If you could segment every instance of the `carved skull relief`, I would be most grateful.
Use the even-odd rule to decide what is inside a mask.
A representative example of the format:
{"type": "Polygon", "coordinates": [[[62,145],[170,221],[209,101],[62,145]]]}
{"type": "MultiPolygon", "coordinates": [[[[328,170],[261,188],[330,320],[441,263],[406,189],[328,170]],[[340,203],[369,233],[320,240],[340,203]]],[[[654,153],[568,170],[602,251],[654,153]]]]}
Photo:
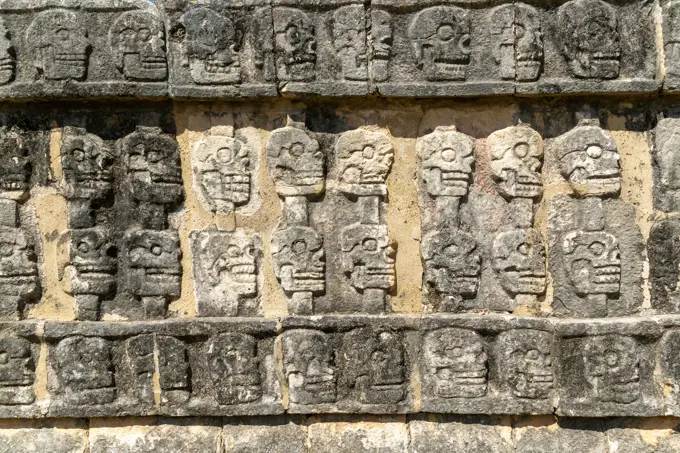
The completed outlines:
{"type": "Polygon", "coordinates": [[[178,233],[171,231],[139,230],[126,235],[125,241],[127,249],[127,280],[128,288],[134,295],[142,297],[154,296],[179,297],[181,289],[181,280],[182,272],[180,243],[178,233]]]}
{"type": "Polygon", "coordinates": [[[585,340],[585,345],[583,358],[585,367],[585,377],[596,399],[602,402],[609,402],[626,404],[636,401],[640,396],[640,383],[638,346],[636,340],[630,337],[615,335],[593,336],[585,340]]]}
{"type": "Polygon", "coordinates": [[[290,402],[300,404],[332,403],[336,401],[336,383],[337,379],[335,367],[334,353],[324,333],[317,331],[300,329],[285,332],[281,337],[283,352],[283,358],[284,372],[288,381],[290,402]]]}
{"type": "Polygon", "coordinates": [[[333,13],[332,20],[333,44],[341,67],[343,79],[355,81],[363,81],[368,79],[368,52],[366,36],[366,19],[364,5],[349,5],[339,8],[333,13]]]}
{"type": "Polygon", "coordinates": [[[520,294],[542,294],[546,286],[546,254],[542,237],[536,229],[515,229],[500,233],[495,239],[492,246],[493,254],[493,266],[499,277],[501,285],[506,292],[513,296],[520,294]]]}
{"type": "Polygon", "coordinates": [[[431,397],[446,398],[475,398],[485,396],[487,392],[488,358],[485,345],[481,336],[475,332],[468,330],[456,328],[446,328],[428,332],[424,338],[424,344],[425,378],[432,393],[431,397]]]}
{"type": "Polygon", "coordinates": [[[555,152],[559,160],[562,174],[569,182],[574,190],[581,195],[590,195],[601,196],[618,194],[621,187],[621,179],[620,158],[616,143],[610,133],[599,126],[599,120],[581,120],[574,129],[555,139],[555,152]]]}
{"type": "Polygon", "coordinates": [[[499,346],[499,369],[501,378],[515,397],[533,399],[543,399],[549,397],[553,386],[553,378],[551,350],[552,337],[550,333],[525,329],[519,329],[502,332],[495,341],[499,346]]]}
{"type": "Polygon", "coordinates": [[[288,126],[272,132],[266,147],[269,173],[276,184],[277,192],[282,196],[313,195],[322,194],[325,184],[325,154],[320,150],[318,141],[313,138],[305,131],[296,127],[288,126]]]}
{"type": "Polygon", "coordinates": [[[190,371],[185,344],[180,340],[167,336],[157,336],[158,359],[159,381],[161,390],[167,392],[188,391],[190,388],[190,371]]]}
{"type": "Polygon", "coordinates": [[[458,229],[429,232],[423,239],[422,247],[425,269],[425,280],[434,287],[438,293],[450,295],[459,295],[465,297],[474,297],[477,293],[481,269],[481,259],[476,242],[472,236],[458,229]]]}
{"type": "Polygon", "coordinates": [[[186,34],[183,48],[184,64],[189,67],[192,79],[197,84],[233,84],[241,82],[240,37],[233,22],[230,18],[205,7],[194,7],[184,14],[180,19],[186,34]]]}
{"type": "Polygon", "coordinates": [[[494,47],[494,58],[499,66],[502,79],[524,82],[537,80],[541,72],[543,61],[543,40],[541,30],[541,21],[538,13],[533,7],[519,3],[510,5],[504,5],[497,8],[492,12],[491,21],[492,27],[491,32],[497,41],[494,47]]]}
{"type": "Polygon", "coordinates": [[[282,287],[286,293],[303,292],[311,292],[315,294],[323,294],[325,290],[325,257],[322,238],[315,230],[309,227],[297,226],[292,226],[284,229],[275,231],[272,236],[272,253],[275,269],[275,274],[281,283],[282,287]]]}
{"type": "Polygon", "coordinates": [[[0,19],[0,85],[4,85],[8,84],[14,80],[15,76],[16,63],[15,50],[11,41],[11,36],[4,21],[0,19]]]}
{"type": "Polygon", "coordinates": [[[253,336],[237,333],[224,333],[210,339],[206,345],[206,356],[208,361],[209,373],[216,391],[218,403],[227,405],[243,404],[259,400],[262,396],[262,390],[261,379],[258,367],[257,348],[257,341],[253,336]]]}
{"type": "Polygon", "coordinates": [[[385,181],[390,170],[394,159],[394,150],[390,138],[382,133],[360,129],[343,133],[338,140],[335,147],[339,181],[343,186],[342,190],[351,193],[362,194],[362,189],[370,190],[370,187],[384,187],[385,181]]]}
{"type": "Polygon", "coordinates": [[[542,178],[540,173],[543,156],[543,144],[541,136],[527,125],[520,125],[495,132],[490,135],[487,142],[491,153],[491,169],[493,178],[497,183],[497,190],[506,198],[538,198],[542,192],[542,178]]]}
{"type": "Polygon", "coordinates": [[[70,337],[60,341],[55,348],[54,355],[57,377],[67,399],[74,404],[104,404],[114,402],[117,392],[115,382],[110,343],[106,340],[94,337],[70,337]]]}
{"type": "Polygon", "coordinates": [[[245,205],[250,201],[251,189],[251,169],[250,165],[251,149],[244,143],[231,137],[217,136],[207,136],[197,146],[193,157],[194,163],[194,173],[200,192],[212,211],[227,213],[232,212],[234,208],[245,205]]]}
{"type": "Polygon", "coordinates": [[[408,29],[408,36],[413,45],[417,66],[422,70],[425,77],[428,81],[461,81],[466,79],[467,73],[467,67],[470,61],[470,20],[467,12],[463,9],[451,6],[438,6],[425,9],[415,15],[408,29]]]}
{"type": "Polygon", "coordinates": [[[48,80],[84,80],[87,75],[90,47],[84,22],[77,12],[63,9],[52,9],[41,12],[37,15],[28,29],[26,35],[26,41],[33,46],[36,60],[34,64],[41,76],[48,80]]]}
{"type": "Polygon", "coordinates": [[[229,242],[224,249],[219,251],[219,255],[212,262],[209,274],[212,278],[211,284],[223,287],[225,292],[232,292],[241,296],[253,296],[257,295],[257,284],[256,253],[252,239],[246,237],[234,236],[229,242]]]}
{"type": "Polygon", "coordinates": [[[109,233],[105,228],[97,227],[71,230],[70,263],[76,271],[72,276],[71,284],[73,294],[83,294],[106,295],[112,293],[116,286],[116,278],[118,250],[109,233]]]}
{"type": "Polygon", "coordinates": [[[2,127],[0,130],[0,190],[4,191],[19,192],[26,192],[30,187],[30,182],[32,171],[32,166],[28,147],[24,144],[24,140],[18,131],[7,127],[2,127]]]}
{"type": "Polygon", "coordinates": [[[61,160],[67,198],[74,198],[93,199],[105,197],[112,189],[114,156],[112,150],[108,148],[102,139],[93,134],[89,134],[85,129],[72,127],[65,127],[63,131],[61,149],[61,160]]]}
{"type": "Polygon", "coordinates": [[[0,404],[7,405],[26,405],[35,402],[35,394],[33,390],[33,386],[35,379],[35,363],[32,356],[31,343],[23,338],[5,338],[0,340],[0,404]]]}
{"type": "Polygon", "coordinates": [[[619,76],[621,49],[618,20],[615,8],[611,5],[601,0],[573,0],[558,8],[558,28],[561,40],[561,49],[569,65],[572,76],[579,78],[594,79],[614,79],[619,76]]]}
{"type": "Polygon", "coordinates": [[[110,31],[109,40],[116,67],[123,73],[126,79],[138,81],[162,81],[166,79],[168,74],[165,46],[165,36],[163,23],[160,18],[148,12],[136,11],[129,11],[121,15],[114,23],[110,31]]]}
{"type": "Polygon", "coordinates": [[[315,31],[315,27],[308,15],[299,9],[284,7],[275,7],[273,12],[275,37],[275,50],[277,65],[277,74],[282,81],[306,82],[314,81],[316,77],[315,70],[317,57],[315,31]]]}
{"type": "Polygon", "coordinates": [[[33,249],[29,244],[24,232],[19,228],[0,226],[0,294],[18,297],[23,297],[35,293],[39,287],[37,264],[33,249]]]}
{"type": "Polygon", "coordinates": [[[467,195],[472,176],[472,172],[475,158],[474,153],[474,140],[470,137],[457,131],[455,127],[438,127],[434,132],[423,137],[419,147],[422,161],[422,176],[425,183],[427,192],[434,197],[440,196],[463,197],[467,195]]]}
{"type": "Polygon", "coordinates": [[[122,142],[122,147],[128,179],[134,196],[137,201],[156,203],[176,203],[183,198],[183,190],[178,145],[174,137],[163,133],[160,128],[138,126],[137,131],[124,138],[122,142]]]}
{"type": "Polygon", "coordinates": [[[396,277],[395,268],[395,251],[390,242],[386,225],[376,225],[354,224],[343,229],[341,235],[341,249],[343,253],[342,263],[345,273],[350,275],[352,286],[359,291],[363,291],[367,289],[380,289],[389,290],[394,286],[396,277]]]}
{"type": "Polygon", "coordinates": [[[371,64],[372,66],[372,78],[377,82],[383,82],[389,79],[388,63],[392,56],[393,43],[394,39],[393,33],[392,16],[387,12],[373,8],[371,11],[371,27],[370,42],[371,46],[370,50],[372,58],[371,64]]]}
{"type": "Polygon", "coordinates": [[[129,362],[129,366],[133,376],[135,392],[138,399],[142,402],[151,405],[154,401],[153,377],[155,372],[154,353],[155,347],[153,335],[146,335],[141,335],[128,339],[125,343],[126,360],[129,362]]]}
{"type": "Polygon", "coordinates": [[[406,380],[405,357],[402,334],[396,332],[367,328],[359,328],[344,335],[341,353],[343,364],[342,378],[345,385],[355,392],[358,400],[363,403],[370,404],[378,404],[395,403],[401,401],[406,394],[405,387],[406,380]]]}
{"type": "Polygon", "coordinates": [[[576,293],[581,296],[596,294],[618,294],[620,290],[621,270],[621,263],[618,240],[610,233],[603,231],[572,231],[564,236],[562,248],[565,268],[570,281],[576,293]]]}

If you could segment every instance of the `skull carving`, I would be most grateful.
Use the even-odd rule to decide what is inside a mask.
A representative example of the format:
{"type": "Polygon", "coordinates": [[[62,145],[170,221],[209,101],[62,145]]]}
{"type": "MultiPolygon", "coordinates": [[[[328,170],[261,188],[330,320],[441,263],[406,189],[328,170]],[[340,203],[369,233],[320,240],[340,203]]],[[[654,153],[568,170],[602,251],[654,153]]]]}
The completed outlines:
{"type": "Polygon", "coordinates": [[[117,259],[118,251],[107,230],[100,227],[71,230],[70,264],[74,267],[75,271],[71,283],[73,294],[81,294],[106,295],[115,291],[116,283],[117,259]]]}
{"type": "Polygon", "coordinates": [[[543,61],[543,42],[540,17],[537,11],[532,7],[521,3],[501,6],[493,11],[491,18],[492,29],[491,33],[496,36],[497,42],[494,48],[494,58],[499,65],[502,79],[524,82],[535,81],[540,77],[543,61]]]}
{"type": "Polygon", "coordinates": [[[343,266],[345,273],[351,276],[351,282],[355,289],[362,291],[369,289],[378,289],[389,290],[395,285],[395,251],[390,244],[386,225],[376,225],[354,224],[343,229],[341,235],[341,249],[343,253],[343,266]]]}
{"type": "Polygon", "coordinates": [[[425,280],[434,287],[438,293],[450,295],[458,295],[466,297],[476,297],[481,269],[481,260],[477,244],[473,237],[458,229],[429,232],[423,239],[422,247],[425,269],[425,280]]]}
{"type": "Polygon", "coordinates": [[[556,139],[554,144],[556,155],[559,160],[562,174],[570,183],[574,191],[580,195],[588,195],[601,196],[618,194],[621,187],[621,179],[620,158],[616,143],[610,133],[599,126],[598,120],[582,120],[575,128],[556,139]]]}
{"type": "Polygon", "coordinates": [[[468,330],[456,328],[446,328],[428,332],[424,338],[425,385],[431,397],[444,398],[475,398],[485,396],[487,392],[488,358],[485,346],[481,336],[475,332],[468,330]]]}
{"type": "Polygon", "coordinates": [[[0,190],[5,191],[24,193],[30,188],[30,180],[32,172],[32,168],[29,150],[22,137],[16,130],[4,127],[0,128],[0,190]]]}
{"type": "Polygon", "coordinates": [[[499,368],[500,376],[504,383],[516,398],[543,399],[549,397],[553,386],[553,379],[551,349],[552,336],[546,332],[523,329],[504,331],[497,337],[499,368]]]}
{"type": "Polygon", "coordinates": [[[275,37],[275,51],[277,63],[277,74],[282,81],[306,82],[314,81],[316,77],[315,72],[317,54],[316,50],[315,27],[309,17],[301,10],[285,7],[276,7],[273,12],[275,37]]]}
{"type": "Polygon", "coordinates": [[[35,394],[33,389],[33,385],[35,380],[35,364],[32,356],[31,345],[28,341],[22,338],[6,338],[0,340],[0,404],[5,405],[25,405],[32,404],[35,400],[35,394]]]}
{"type": "Polygon", "coordinates": [[[19,297],[23,297],[28,296],[37,292],[39,288],[37,264],[33,249],[28,243],[27,239],[23,231],[19,228],[4,226],[0,226],[0,295],[19,297]]]}
{"type": "Polygon", "coordinates": [[[593,336],[585,340],[585,347],[583,353],[586,379],[598,401],[626,404],[636,401],[640,396],[639,356],[637,342],[631,337],[615,335],[593,336]]]}
{"type": "Polygon", "coordinates": [[[274,232],[272,238],[272,253],[275,266],[275,273],[286,293],[303,292],[310,292],[314,294],[323,294],[325,290],[325,258],[322,239],[316,231],[310,227],[292,226],[274,232]]]}
{"type": "Polygon", "coordinates": [[[150,335],[141,335],[128,339],[125,343],[126,359],[129,363],[130,368],[133,376],[135,393],[139,401],[148,404],[153,404],[155,400],[153,379],[155,370],[154,355],[155,348],[154,337],[151,333],[150,335]]]}
{"type": "Polygon", "coordinates": [[[110,343],[104,339],[92,337],[69,337],[59,342],[54,351],[54,359],[57,371],[57,377],[66,398],[72,404],[81,405],[93,405],[111,403],[116,399],[117,390],[115,384],[110,343]]]}
{"type": "Polygon", "coordinates": [[[283,353],[284,372],[288,381],[290,402],[298,404],[334,403],[337,399],[336,388],[337,378],[335,368],[334,353],[324,333],[317,331],[300,329],[284,332],[281,338],[283,353]]]}
{"type": "Polygon", "coordinates": [[[535,198],[540,197],[542,190],[542,179],[540,173],[543,155],[543,145],[541,136],[527,125],[515,126],[495,132],[488,137],[488,143],[491,153],[491,169],[493,178],[497,183],[497,190],[506,198],[535,198]]]}
{"type": "Polygon", "coordinates": [[[205,7],[194,7],[187,12],[179,19],[186,33],[183,50],[184,56],[184,64],[189,67],[193,81],[198,84],[235,84],[241,82],[241,65],[239,52],[240,48],[241,34],[236,28],[234,23],[230,18],[205,7]]]}
{"type": "Polygon", "coordinates": [[[614,79],[619,76],[621,52],[617,13],[613,6],[601,0],[573,0],[558,8],[558,29],[560,33],[562,51],[569,65],[572,76],[577,78],[594,79],[614,79]]]}
{"type": "Polygon", "coordinates": [[[368,53],[366,35],[366,19],[364,5],[349,5],[337,9],[333,14],[332,30],[333,34],[333,43],[341,68],[344,79],[354,81],[364,81],[368,79],[368,53]]]}
{"type": "Polygon", "coordinates": [[[665,40],[665,57],[667,75],[680,76],[680,46],[680,2],[676,1],[671,1],[664,9],[664,16],[663,20],[664,28],[663,32],[665,40]]]}
{"type": "Polygon", "coordinates": [[[3,20],[0,20],[0,85],[4,85],[8,84],[14,80],[15,76],[16,63],[15,50],[11,42],[11,36],[3,20]]]}
{"type": "Polygon", "coordinates": [[[147,12],[137,11],[129,11],[121,15],[114,23],[110,31],[109,39],[116,67],[122,72],[126,79],[138,81],[162,81],[166,79],[168,73],[165,49],[165,36],[163,23],[158,17],[147,12]]]}
{"type": "Polygon", "coordinates": [[[338,178],[340,182],[342,191],[359,195],[375,195],[385,191],[384,185],[394,159],[394,149],[388,136],[382,133],[360,129],[343,133],[338,140],[335,147],[338,171],[338,178]]]}
{"type": "Polygon", "coordinates": [[[260,373],[258,367],[257,340],[249,335],[238,333],[224,333],[211,338],[206,345],[206,356],[208,361],[209,373],[217,395],[217,400],[220,404],[227,405],[245,404],[259,400],[262,396],[262,387],[260,373]]]}
{"type": "Polygon", "coordinates": [[[233,212],[234,208],[245,205],[250,201],[251,189],[250,148],[244,143],[231,137],[215,136],[208,136],[197,145],[194,155],[194,175],[203,198],[210,210],[225,213],[233,212]]]}
{"type": "Polygon", "coordinates": [[[282,196],[315,195],[323,193],[325,182],[325,155],[319,148],[319,143],[306,132],[299,128],[290,126],[275,130],[271,135],[266,145],[267,157],[267,163],[270,175],[275,182],[277,192],[282,196]]]}
{"type": "Polygon", "coordinates": [[[61,154],[61,160],[67,198],[92,199],[105,198],[112,190],[113,175],[112,171],[114,159],[112,151],[107,147],[102,139],[92,134],[88,134],[85,129],[72,127],[65,127],[62,135],[61,154]]]}
{"type": "Polygon", "coordinates": [[[368,404],[375,404],[398,403],[405,397],[405,390],[406,373],[405,364],[405,355],[402,335],[396,332],[376,330],[369,328],[360,328],[344,334],[340,357],[343,361],[342,368],[342,380],[346,387],[353,391],[360,402],[368,404]]]}
{"type": "Polygon", "coordinates": [[[543,294],[546,284],[546,253],[540,233],[534,229],[515,229],[498,234],[492,245],[493,255],[493,266],[500,279],[501,286],[513,297],[518,294],[543,294]]]}
{"type": "Polygon", "coordinates": [[[178,233],[170,231],[140,230],[127,234],[125,240],[127,251],[126,256],[128,288],[134,295],[142,297],[155,296],[179,297],[181,290],[181,279],[182,273],[180,243],[178,233]]]}
{"type": "Polygon", "coordinates": [[[190,370],[188,364],[185,344],[181,341],[175,338],[167,336],[158,336],[157,339],[159,376],[159,382],[161,390],[166,392],[166,396],[171,392],[188,392],[190,388],[189,375],[190,370]]]}
{"type": "Polygon", "coordinates": [[[34,48],[33,53],[36,57],[35,66],[40,74],[47,80],[84,80],[87,74],[90,46],[84,24],[76,12],[63,9],[53,9],[39,13],[28,28],[26,42],[31,44],[34,48]]]}
{"type": "Polygon", "coordinates": [[[457,131],[455,127],[438,127],[434,132],[423,137],[419,147],[422,160],[422,176],[425,183],[427,192],[434,197],[440,196],[463,197],[467,195],[471,179],[474,162],[474,140],[470,137],[457,131]]]}
{"type": "Polygon", "coordinates": [[[371,37],[370,35],[372,61],[371,62],[373,79],[377,82],[383,82],[389,79],[388,66],[388,62],[392,56],[393,40],[393,34],[392,17],[388,12],[376,9],[371,10],[371,37]]]}
{"type": "Polygon", "coordinates": [[[211,273],[214,285],[222,285],[237,294],[243,296],[253,296],[257,295],[257,284],[256,255],[252,241],[248,240],[244,242],[233,239],[215,260],[212,264],[211,273]]]}
{"type": "Polygon", "coordinates": [[[178,145],[174,137],[162,133],[160,128],[138,126],[136,131],[123,139],[122,146],[129,183],[134,197],[137,201],[164,204],[171,204],[180,201],[183,197],[183,190],[178,145]]]}
{"type": "Polygon", "coordinates": [[[618,294],[620,290],[621,270],[621,264],[618,241],[615,236],[605,231],[572,231],[564,236],[563,251],[566,272],[577,295],[584,296],[594,294],[618,294]]]}
{"type": "Polygon", "coordinates": [[[412,42],[418,67],[422,70],[427,81],[462,81],[466,79],[467,67],[470,61],[470,20],[467,12],[463,9],[451,6],[438,6],[425,9],[415,15],[408,29],[408,35],[412,42]]]}

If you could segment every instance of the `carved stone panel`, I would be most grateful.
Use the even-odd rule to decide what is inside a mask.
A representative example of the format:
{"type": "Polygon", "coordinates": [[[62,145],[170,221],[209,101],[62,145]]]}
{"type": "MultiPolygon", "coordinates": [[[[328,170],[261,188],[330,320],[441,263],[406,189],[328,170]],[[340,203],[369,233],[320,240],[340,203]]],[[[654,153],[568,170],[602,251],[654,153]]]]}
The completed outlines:
{"type": "Polygon", "coordinates": [[[680,343],[680,332],[674,329],[666,332],[659,343],[658,348],[658,366],[660,370],[660,384],[665,389],[664,396],[664,402],[668,412],[674,414],[680,413],[680,349],[678,346],[680,343]]]}
{"type": "Polygon", "coordinates": [[[552,334],[548,332],[524,329],[516,329],[503,332],[496,338],[495,356],[498,369],[498,377],[501,383],[500,387],[503,392],[507,392],[516,398],[534,400],[538,400],[551,398],[553,394],[554,380],[552,365],[553,360],[552,341],[552,334]]]}
{"type": "Polygon", "coordinates": [[[347,132],[341,135],[336,143],[336,169],[341,191],[359,196],[366,195],[384,195],[386,191],[385,182],[394,161],[394,149],[389,137],[383,133],[360,129],[347,132]]]}
{"type": "Polygon", "coordinates": [[[647,251],[649,259],[651,288],[652,306],[662,312],[669,313],[680,313],[680,293],[677,288],[680,280],[680,217],[670,217],[653,223],[647,245],[647,251]]]}
{"type": "Polygon", "coordinates": [[[530,228],[526,229],[515,229],[502,232],[494,239],[492,252],[493,260],[493,267],[497,274],[501,285],[506,292],[511,296],[530,294],[539,295],[545,291],[546,283],[546,254],[542,236],[537,230],[530,228]]]}
{"type": "Polygon", "coordinates": [[[28,340],[19,337],[15,338],[4,338],[0,339],[0,380],[0,406],[31,405],[35,400],[35,395],[34,388],[36,363],[33,354],[33,346],[28,340]]]}
{"type": "Polygon", "coordinates": [[[314,295],[324,294],[326,289],[325,254],[323,247],[323,240],[315,230],[309,227],[293,226],[275,231],[272,235],[272,256],[274,263],[274,272],[284,291],[288,296],[297,293],[310,293],[314,295]]]}
{"type": "Polygon", "coordinates": [[[206,357],[210,371],[210,377],[216,391],[218,403],[224,405],[246,404],[262,399],[262,384],[257,362],[257,339],[246,334],[228,333],[211,338],[206,345],[206,357]]]}
{"type": "Polygon", "coordinates": [[[542,190],[542,183],[541,168],[543,156],[543,144],[541,136],[528,125],[520,125],[495,132],[488,137],[487,142],[491,155],[491,169],[494,180],[497,184],[497,189],[506,199],[523,198],[529,198],[534,199],[540,197],[542,190]]]}
{"type": "Polygon", "coordinates": [[[0,315],[5,319],[18,319],[24,309],[24,305],[39,298],[41,285],[39,279],[37,264],[37,258],[35,254],[33,245],[25,233],[19,226],[18,223],[11,226],[0,225],[0,315]]]}
{"type": "Polygon", "coordinates": [[[386,225],[375,225],[355,224],[344,228],[342,232],[341,242],[343,269],[349,278],[354,289],[361,293],[373,290],[390,291],[396,282],[395,259],[395,251],[390,242],[386,225]]]}
{"type": "Polygon", "coordinates": [[[455,127],[438,127],[434,132],[423,137],[419,146],[422,162],[422,176],[427,193],[433,197],[456,197],[461,198],[467,195],[472,179],[472,171],[475,159],[474,151],[475,141],[470,137],[457,131],[455,127]]]}
{"type": "Polygon", "coordinates": [[[325,95],[364,95],[369,93],[369,83],[368,17],[364,3],[353,0],[330,0],[322,5],[312,0],[295,1],[287,0],[275,0],[273,4],[274,48],[278,81],[283,92],[298,93],[309,93],[325,95]]]}
{"type": "Polygon", "coordinates": [[[663,16],[662,20],[663,26],[664,50],[665,55],[666,75],[664,83],[664,88],[670,90],[677,90],[680,86],[680,63],[678,62],[680,57],[680,2],[674,1],[670,1],[663,6],[663,16]]]}
{"type": "Polygon", "coordinates": [[[284,197],[304,195],[309,196],[323,194],[325,183],[325,156],[319,145],[318,141],[303,129],[293,126],[288,126],[273,131],[268,140],[266,148],[269,173],[276,185],[277,194],[284,197]]]}
{"type": "Polygon", "coordinates": [[[521,3],[510,5],[502,5],[492,10],[492,24],[491,33],[496,41],[495,46],[494,58],[499,67],[501,79],[522,82],[536,81],[540,77],[543,67],[543,38],[540,12],[531,6],[521,3]]]}
{"type": "Polygon", "coordinates": [[[410,453],[445,453],[451,451],[465,451],[477,453],[485,452],[492,453],[508,453],[515,451],[512,445],[504,436],[500,427],[487,424],[478,424],[468,423],[463,420],[435,419],[431,421],[413,420],[409,424],[410,453]]]}
{"type": "Polygon", "coordinates": [[[196,303],[198,316],[253,316],[261,313],[260,290],[261,284],[260,280],[262,248],[260,236],[250,234],[243,230],[231,232],[217,230],[193,231],[190,236],[193,258],[196,303]]]}
{"type": "Polygon", "coordinates": [[[680,161],[680,153],[678,149],[678,132],[680,125],[680,119],[672,118],[660,119],[654,132],[653,155],[654,185],[654,208],[665,212],[680,211],[680,174],[678,170],[680,161]]]}
{"type": "Polygon", "coordinates": [[[189,400],[191,388],[190,376],[191,374],[187,354],[186,345],[182,341],[170,336],[156,336],[156,342],[159,382],[161,393],[161,405],[175,405],[185,403],[189,400]]]}
{"type": "Polygon", "coordinates": [[[117,69],[124,75],[126,80],[139,81],[167,81],[168,71],[165,43],[165,34],[164,25],[159,15],[150,12],[136,11],[132,11],[121,14],[111,26],[109,37],[112,54],[117,69]]]}

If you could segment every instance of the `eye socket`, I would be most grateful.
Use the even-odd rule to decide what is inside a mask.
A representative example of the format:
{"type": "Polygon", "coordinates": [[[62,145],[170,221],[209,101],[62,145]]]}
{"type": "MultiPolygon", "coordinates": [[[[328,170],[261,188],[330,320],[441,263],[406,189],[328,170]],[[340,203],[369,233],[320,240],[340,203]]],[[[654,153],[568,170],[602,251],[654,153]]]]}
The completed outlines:
{"type": "Polygon", "coordinates": [[[377,240],[376,240],[372,238],[368,238],[363,241],[362,245],[364,249],[364,250],[372,252],[376,251],[378,249],[378,245],[377,240]]]}
{"type": "Polygon", "coordinates": [[[603,153],[603,150],[601,146],[597,145],[589,145],[586,149],[586,154],[590,157],[594,159],[600,158],[603,153]]]}
{"type": "Polygon", "coordinates": [[[143,28],[138,31],[138,35],[139,39],[143,41],[147,41],[151,35],[151,33],[149,29],[147,28],[143,28]]]}
{"type": "Polygon", "coordinates": [[[297,240],[293,242],[292,247],[293,252],[297,254],[301,254],[307,251],[307,245],[305,241],[303,240],[297,240]]]}
{"type": "Polygon", "coordinates": [[[517,38],[522,38],[525,34],[526,31],[524,27],[520,24],[515,24],[515,34],[517,38]]]}
{"type": "Polygon", "coordinates": [[[75,160],[79,162],[85,160],[85,151],[81,149],[75,149],[72,154],[73,154],[74,161],[75,160]]]}
{"type": "Polygon", "coordinates": [[[77,246],[78,251],[82,254],[86,254],[90,252],[91,248],[89,244],[83,241],[84,242],[80,242],[77,246]]]}
{"type": "Polygon", "coordinates": [[[594,255],[597,256],[601,256],[604,252],[606,248],[605,244],[601,242],[597,241],[595,241],[588,246],[588,250],[594,255]]]}
{"type": "Polygon", "coordinates": [[[373,159],[373,158],[375,154],[375,148],[369,145],[363,148],[363,152],[362,153],[364,158],[367,159],[373,159]]]}
{"type": "Polygon", "coordinates": [[[1,244],[0,245],[0,255],[7,257],[12,255],[14,250],[14,248],[13,244],[5,243],[1,244]]]}
{"type": "Polygon", "coordinates": [[[230,257],[235,258],[240,256],[243,254],[241,250],[238,246],[233,245],[227,248],[227,255],[230,257]]]}
{"type": "Polygon", "coordinates": [[[521,243],[517,248],[517,251],[521,254],[526,256],[527,255],[529,254],[530,248],[529,244],[525,243],[521,243]]]}
{"type": "Polygon", "coordinates": [[[162,153],[161,153],[157,151],[150,151],[147,155],[147,159],[148,161],[153,163],[158,162],[162,159],[162,153]]]}
{"type": "Polygon", "coordinates": [[[526,358],[529,360],[534,361],[539,359],[540,355],[539,351],[534,349],[530,350],[526,353],[526,358]]]}
{"type": "Polygon", "coordinates": [[[59,40],[64,41],[68,41],[70,37],[70,30],[63,28],[61,28],[55,32],[55,35],[59,40]]]}
{"type": "Polygon", "coordinates": [[[292,156],[297,157],[301,156],[304,152],[304,145],[300,143],[293,143],[289,151],[289,152],[292,156]]]}
{"type": "Polygon", "coordinates": [[[226,163],[230,162],[233,158],[233,150],[229,147],[221,147],[217,152],[217,156],[219,161],[225,163],[226,163]]]}
{"type": "Polygon", "coordinates": [[[7,351],[3,351],[1,352],[0,353],[0,364],[5,365],[9,362],[9,358],[10,356],[8,352],[7,351]]]}
{"type": "Polygon", "coordinates": [[[437,34],[438,38],[442,41],[447,41],[451,40],[454,36],[454,26],[450,24],[441,24],[437,30],[437,34]]]}
{"type": "Polygon", "coordinates": [[[443,160],[447,162],[451,162],[455,160],[456,156],[456,152],[455,150],[450,148],[447,148],[442,151],[441,156],[442,160],[443,160]]]}
{"type": "Polygon", "coordinates": [[[525,143],[519,143],[515,145],[514,149],[514,153],[517,157],[522,158],[526,157],[529,153],[530,148],[529,144],[525,143]]]}
{"type": "Polygon", "coordinates": [[[612,367],[618,364],[619,359],[619,355],[614,351],[608,351],[605,355],[605,360],[608,366],[612,367]]]}
{"type": "Polygon", "coordinates": [[[156,256],[160,256],[162,254],[163,250],[161,246],[156,244],[154,245],[152,245],[150,249],[151,253],[156,256]]]}
{"type": "Polygon", "coordinates": [[[292,44],[299,44],[301,40],[301,35],[297,26],[293,25],[292,25],[287,28],[285,33],[287,41],[292,44]]]}

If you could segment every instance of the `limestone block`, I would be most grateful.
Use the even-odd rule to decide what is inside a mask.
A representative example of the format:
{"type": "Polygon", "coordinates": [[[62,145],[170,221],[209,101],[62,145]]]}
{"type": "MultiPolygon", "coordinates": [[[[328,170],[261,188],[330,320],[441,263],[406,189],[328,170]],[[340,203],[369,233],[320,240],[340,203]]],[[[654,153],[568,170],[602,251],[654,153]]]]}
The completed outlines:
{"type": "Polygon", "coordinates": [[[517,451],[525,453],[544,453],[562,451],[580,451],[586,453],[603,453],[608,452],[604,433],[591,425],[591,427],[584,426],[566,427],[551,426],[538,428],[530,427],[518,429],[514,430],[513,435],[517,451]]]}
{"type": "MultiPolygon", "coordinates": [[[[509,453],[514,450],[511,441],[504,435],[502,426],[478,424],[462,421],[446,420],[442,419],[437,421],[425,421],[415,420],[409,423],[409,431],[410,441],[409,453],[444,453],[452,449],[476,453],[488,452],[495,453],[509,453]]],[[[505,429],[510,433],[509,427],[505,429]]]]}
{"type": "Polygon", "coordinates": [[[407,452],[408,433],[406,424],[399,422],[377,422],[366,421],[362,422],[324,422],[312,423],[309,427],[309,441],[312,453],[329,453],[333,452],[346,453],[352,452],[403,453],[407,452]]]}
{"type": "Polygon", "coordinates": [[[234,420],[225,423],[223,431],[225,453],[247,453],[253,451],[264,451],[272,453],[308,453],[307,438],[307,428],[294,420],[266,418],[268,419],[261,419],[234,420]]]}
{"type": "Polygon", "coordinates": [[[80,421],[62,423],[42,423],[19,428],[0,428],[0,452],[7,453],[13,452],[22,453],[38,453],[42,452],[67,453],[88,453],[87,423],[80,421]]]}

